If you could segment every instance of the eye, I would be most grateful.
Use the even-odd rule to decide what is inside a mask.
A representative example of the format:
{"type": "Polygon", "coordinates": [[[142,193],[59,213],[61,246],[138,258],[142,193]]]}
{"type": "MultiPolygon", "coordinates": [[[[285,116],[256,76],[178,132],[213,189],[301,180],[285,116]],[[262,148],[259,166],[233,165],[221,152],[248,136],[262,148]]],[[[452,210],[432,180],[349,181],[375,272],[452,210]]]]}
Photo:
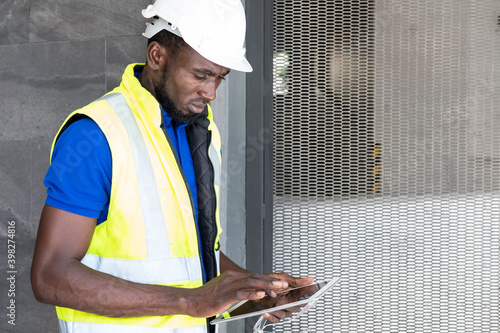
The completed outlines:
{"type": "Polygon", "coordinates": [[[197,80],[202,81],[206,79],[206,76],[202,76],[195,74],[193,74],[194,78],[197,80]]]}

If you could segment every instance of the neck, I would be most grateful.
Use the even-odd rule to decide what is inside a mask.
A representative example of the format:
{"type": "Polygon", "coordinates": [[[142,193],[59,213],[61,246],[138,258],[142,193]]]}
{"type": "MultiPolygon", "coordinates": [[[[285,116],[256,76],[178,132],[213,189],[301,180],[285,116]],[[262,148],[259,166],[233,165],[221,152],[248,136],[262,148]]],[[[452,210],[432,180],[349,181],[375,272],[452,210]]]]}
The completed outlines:
{"type": "Polygon", "coordinates": [[[157,97],[155,91],[153,82],[154,82],[151,70],[147,64],[146,64],[143,69],[143,70],[139,76],[138,79],[142,86],[152,94],[155,98],[157,97]]]}

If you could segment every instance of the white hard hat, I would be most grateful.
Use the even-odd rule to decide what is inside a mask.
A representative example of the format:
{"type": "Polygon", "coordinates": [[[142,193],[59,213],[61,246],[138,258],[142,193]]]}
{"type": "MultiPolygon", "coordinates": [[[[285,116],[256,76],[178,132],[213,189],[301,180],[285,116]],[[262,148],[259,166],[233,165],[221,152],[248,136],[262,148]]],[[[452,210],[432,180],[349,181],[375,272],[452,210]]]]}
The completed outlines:
{"type": "Polygon", "coordinates": [[[150,38],[160,31],[165,29],[183,38],[185,42],[205,58],[221,66],[245,72],[252,72],[252,67],[245,57],[245,50],[244,46],[246,29],[246,20],[243,6],[240,0],[156,0],[154,4],[150,5],[141,12],[145,18],[154,18],[152,22],[147,24],[146,29],[142,36],[150,38]]]}

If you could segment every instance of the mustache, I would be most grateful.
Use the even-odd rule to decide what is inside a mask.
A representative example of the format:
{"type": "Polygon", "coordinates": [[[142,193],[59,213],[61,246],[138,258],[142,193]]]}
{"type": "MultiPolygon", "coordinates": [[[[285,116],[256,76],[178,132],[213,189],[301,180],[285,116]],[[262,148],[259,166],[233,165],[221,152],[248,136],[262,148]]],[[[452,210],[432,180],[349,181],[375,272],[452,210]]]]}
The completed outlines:
{"type": "Polygon", "coordinates": [[[200,98],[191,99],[189,103],[203,104],[205,105],[209,103],[209,100],[202,97],[198,97],[200,98]]]}

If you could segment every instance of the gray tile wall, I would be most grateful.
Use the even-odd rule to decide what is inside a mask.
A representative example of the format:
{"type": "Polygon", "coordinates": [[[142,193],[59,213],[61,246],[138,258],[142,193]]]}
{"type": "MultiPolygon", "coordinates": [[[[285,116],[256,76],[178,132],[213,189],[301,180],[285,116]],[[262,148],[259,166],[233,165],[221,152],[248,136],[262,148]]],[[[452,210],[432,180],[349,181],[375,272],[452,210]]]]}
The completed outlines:
{"type": "Polygon", "coordinates": [[[144,61],[146,39],[141,36],[145,25],[141,12],[152,0],[125,1],[111,0],[106,1],[96,0],[65,1],[53,0],[1,0],[0,5],[0,244],[0,332],[58,332],[56,315],[53,306],[37,303],[32,293],[29,278],[30,266],[39,219],[46,195],[43,179],[49,164],[49,156],[52,139],[65,117],[74,110],[87,104],[118,84],[123,70],[127,63],[144,61]],[[7,251],[8,221],[16,221],[15,297],[7,297],[11,286],[8,280],[7,251]],[[10,299],[16,299],[15,327],[8,323],[8,308],[10,299]]]}
{"type": "MultiPolygon", "coordinates": [[[[145,25],[141,12],[152,0],[125,1],[113,0],[89,0],[71,1],[49,0],[0,0],[0,332],[58,332],[56,315],[53,307],[39,303],[33,298],[29,278],[29,273],[39,219],[46,197],[46,189],[43,180],[48,167],[52,139],[68,114],[99,97],[119,84],[124,67],[131,62],[144,62],[146,39],[141,36],[145,25]],[[10,299],[7,295],[10,285],[5,276],[9,270],[7,258],[8,221],[16,221],[16,326],[9,325],[7,314],[10,299]]],[[[212,105],[222,138],[224,155],[221,207],[221,216],[224,232],[222,240],[224,251],[236,262],[244,266],[245,220],[244,201],[245,171],[244,142],[245,97],[244,74],[235,72],[218,88],[216,101],[212,105]],[[227,211],[231,212],[231,221],[227,222],[227,211]],[[230,172],[228,165],[238,173],[230,172]]],[[[222,326],[220,333],[242,331],[242,322],[222,326]]]]}

